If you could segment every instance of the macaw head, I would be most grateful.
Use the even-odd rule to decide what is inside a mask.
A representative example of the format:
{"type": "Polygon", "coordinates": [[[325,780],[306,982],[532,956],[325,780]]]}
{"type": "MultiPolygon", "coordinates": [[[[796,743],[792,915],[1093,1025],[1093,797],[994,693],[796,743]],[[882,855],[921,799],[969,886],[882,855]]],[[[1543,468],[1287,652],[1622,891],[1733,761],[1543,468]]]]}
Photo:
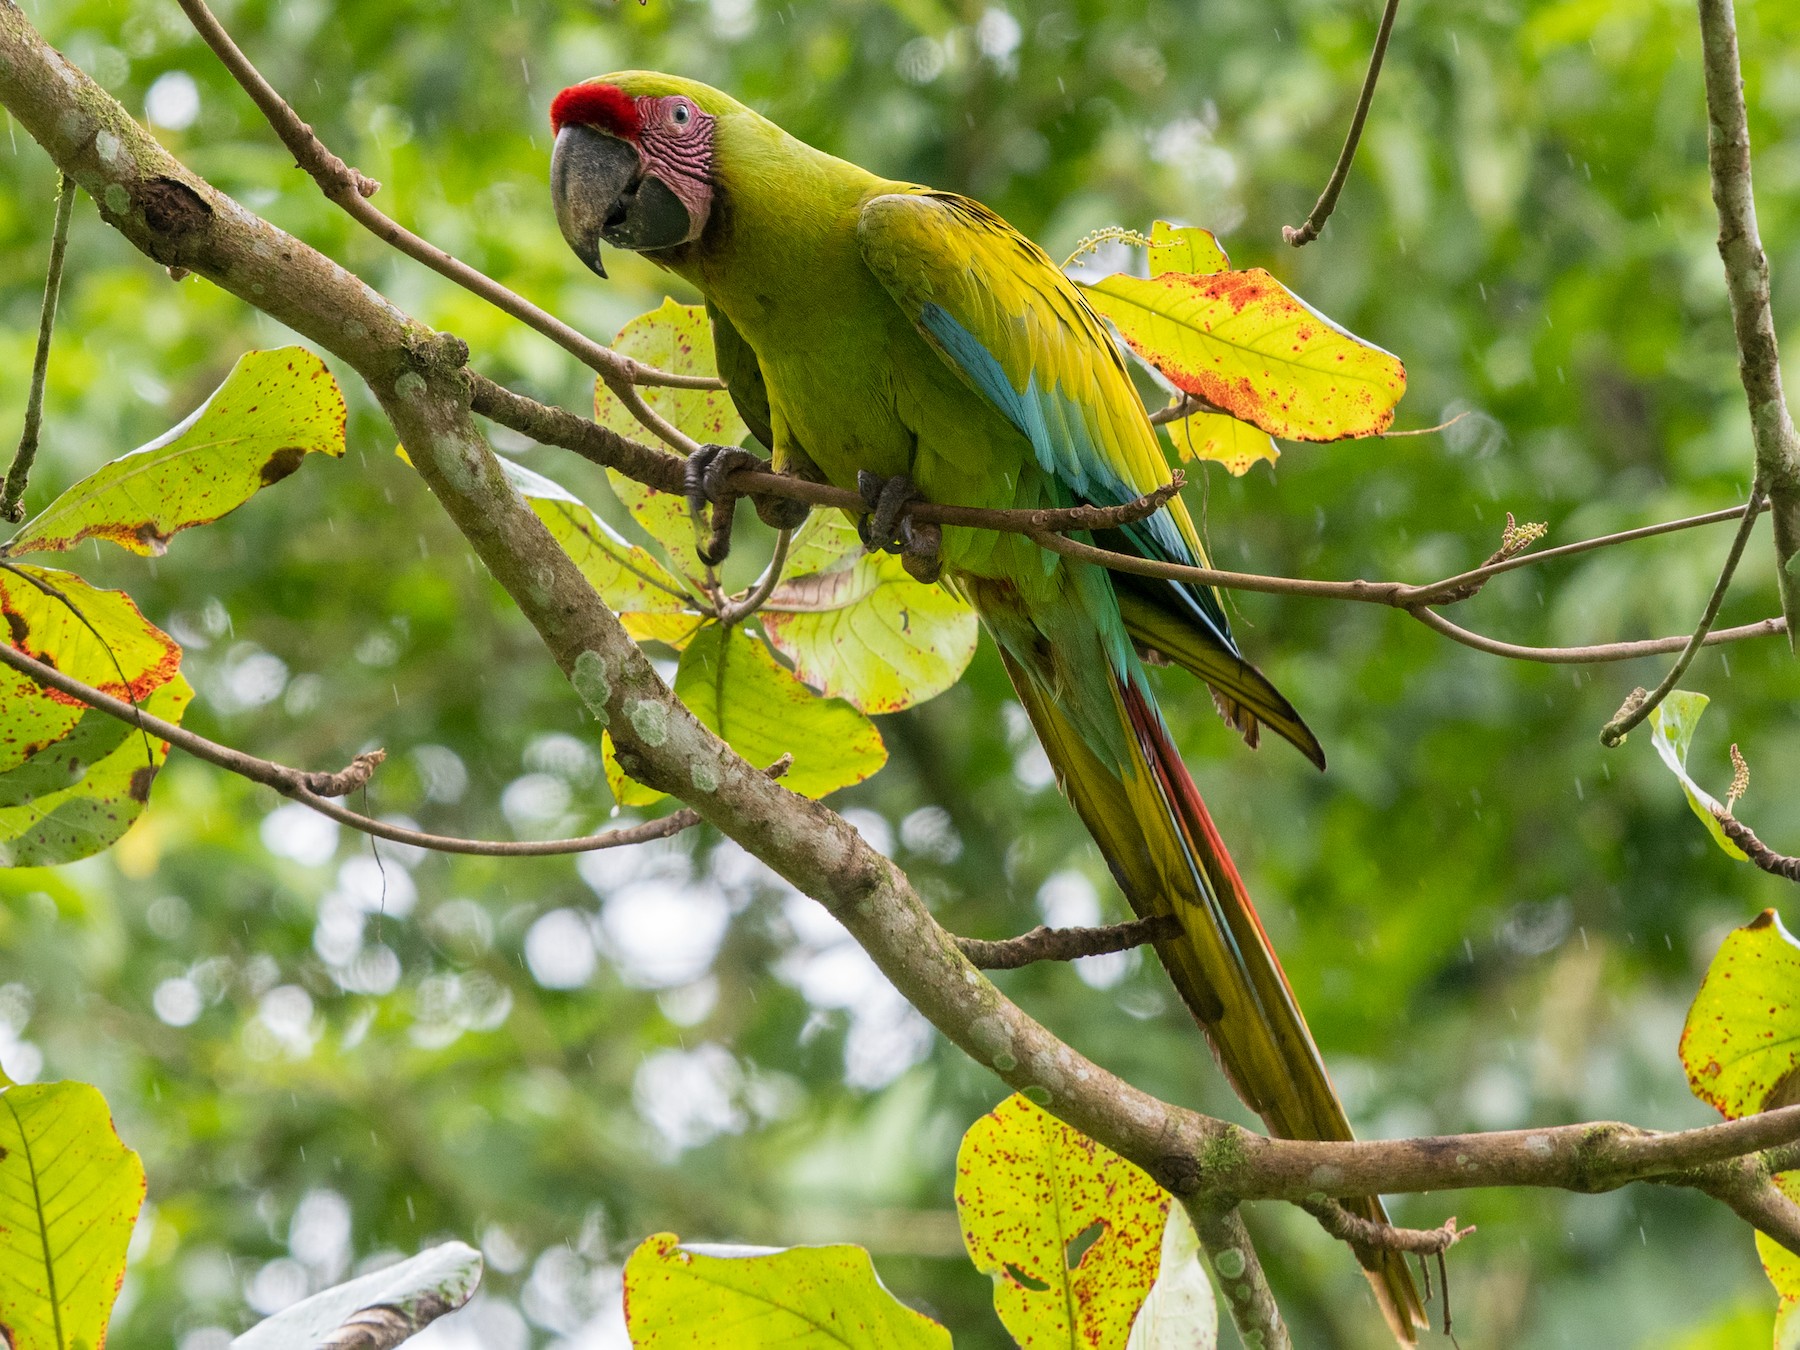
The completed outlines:
{"type": "Polygon", "coordinates": [[[625,72],[596,78],[562,90],[553,101],[550,115],[555,138],[551,169],[551,187],[556,216],[563,235],[577,256],[602,278],[606,275],[600,256],[600,242],[635,251],[662,250],[697,240],[706,228],[715,197],[715,134],[718,118],[736,107],[727,97],[698,83],[647,72],[625,72]]]}

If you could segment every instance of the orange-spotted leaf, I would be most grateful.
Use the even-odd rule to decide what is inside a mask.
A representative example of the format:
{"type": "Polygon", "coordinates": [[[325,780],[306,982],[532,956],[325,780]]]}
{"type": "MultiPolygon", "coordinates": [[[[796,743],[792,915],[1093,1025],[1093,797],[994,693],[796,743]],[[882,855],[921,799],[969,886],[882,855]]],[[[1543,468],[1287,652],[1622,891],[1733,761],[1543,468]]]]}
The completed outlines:
{"type": "Polygon", "coordinates": [[[1242,476],[1259,460],[1275,461],[1281,453],[1271,438],[1255,426],[1221,414],[1197,413],[1168,424],[1171,440],[1183,460],[1198,460],[1218,462],[1235,476],[1242,476]]]}
{"type": "Polygon", "coordinates": [[[107,539],[138,554],[162,555],[174,533],[219,519],[260,491],[293,473],[310,453],[341,457],[345,448],[345,402],[336,381],[318,356],[302,347],[245,353],[222,384],[194,414],[160,438],[105,465],[63,493],[4,547],[7,554],[68,550],[89,537],[107,539]]]}
{"type": "Polygon", "coordinates": [[[1405,387],[1405,369],[1397,357],[1354,336],[1315,311],[1261,268],[1199,275],[1171,272],[1147,279],[1117,273],[1084,289],[1090,304],[1112,322],[1135,353],[1178,388],[1271,435],[1291,440],[1325,441],[1376,434],[1387,429],[1405,387]]]}
{"type": "MultiPolygon", "coordinates": [[[[1757,1232],[1755,1236],[1758,1253],[1766,1274],[1779,1296],[1774,1343],[1777,1350],[1793,1350],[1800,1342],[1800,1288],[1800,1258],[1764,1233],[1757,1232]]],[[[1800,1173],[1787,1173],[1773,1178],[1777,1188],[1791,1200],[1800,1203],[1800,1173]]]]}
{"type": "MultiPolygon", "coordinates": [[[[42,866],[72,861],[104,850],[119,839],[144,810],[152,783],[166,756],[167,743],[7,668],[0,670],[0,866],[42,866]]],[[[145,619],[123,592],[98,590],[70,572],[18,564],[0,566],[0,610],[7,623],[7,641],[15,649],[164,720],[178,722],[192,694],[179,670],[181,651],[175,642],[145,619]]]]}
{"type": "Polygon", "coordinates": [[[82,1083],[61,1082],[5,1087],[0,1092],[0,1329],[0,1342],[14,1350],[64,1350],[105,1346],[107,1326],[125,1269],[127,1249],[145,1194],[145,1173],[138,1155],[124,1146],[114,1128],[106,1102],[97,1089],[82,1083]]]}
{"type": "Polygon", "coordinates": [[[1230,265],[1225,251],[1211,231],[1198,227],[1176,225],[1158,219],[1153,225],[1147,252],[1150,271],[1153,277],[1168,272],[1202,275],[1228,270],[1230,265]]]}
{"type": "Polygon", "coordinates": [[[958,1151],[956,1200],[967,1249],[977,1268],[993,1280],[995,1310],[1013,1339],[1030,1350],[1125,1350],[1134,1320],[1157,1278],[1170,1197],[1138,1168],[1049,1115],[1023,1096],[1014,1095],[969,1128],[958,1151]]]}
{"type": "Polygon", "coordinates": [[[729,1346],[734,1350],[951,1350],[951,1337],[946,1329],[898,1301],[879,1281],[867,1250],[851,1245],[775,1249],[681,1243],[674,1234],[661,1233],[644,1240],[626,1262],[623,1279],[627,1330],[636,1350],[729,1346]]]}
{"type": "Polygon", "coordinates": [[[1692,1091],[1730,1120],[1800,1099],[1800,955],[1800,948],[1773,910],[1766,910],[1751,923],[1728,934],[1712,962],[1689,1011],[1680,1042],[1680,1054],[1692,1091]]]}

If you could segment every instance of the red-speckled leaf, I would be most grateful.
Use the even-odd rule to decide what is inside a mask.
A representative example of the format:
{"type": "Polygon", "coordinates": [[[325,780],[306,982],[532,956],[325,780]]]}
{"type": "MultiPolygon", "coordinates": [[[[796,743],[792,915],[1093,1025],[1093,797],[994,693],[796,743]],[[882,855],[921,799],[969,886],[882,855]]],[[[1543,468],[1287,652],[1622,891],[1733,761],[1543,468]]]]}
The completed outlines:
{"type": "Polygon", "coordinates": [[[1774,910],[1766,910],[1751,923],[1728,934],[1714,958],[1691,1006],[1680,1042],[1680,1054],[1692,1092],[1731,1120],[1800,1099],[1800,944],[1789,935],[1774,910]]]}
{"type": "Polygon", "coordinates": [[[1152,277],[1169,272],[1202,275],[1223,271],[1230,267],[1226,253],[1212,232],[1201,227],[1177,226],[1161,219],[1153,223],[1147,255],[1152,277]]]}
{"type": "MultiPolygon", "coordinates": [[[[714,376],[717,371],[711,327],[703,306],[683,306],[667,298],[659,308],[631,320],[617,335],[614,345],[619,352],[674,374],[714,376]]],[[[696,552],[691,519],[683,496],[656,491],[613,470],[607,470],[609,483],[625,507],[667,554],[675,570],[692,579],[705,575],[696,552]]],[[[737,446],[749,434],[726,391],[640,386],[639,391],[647,404],[658,414],[697,442],[737,446]]],[[[641,441],[650,435],[636,417],[598,381],[595,394],[596,421],[618,433],[641,441]]]]}
{"type": "Polygon", "coordinates": [[[626,1323],[634,1350],[701,1350],[710,1346],[735,1350],[951,1350],[951,1337],[943,1327],[899,1302],[879,1281],[866,1250],[856,1246],[798,1247],[785,1250],[684,1245],[671,1233],[648,1237],[631,1255],[623,1271],[626,1323]]]}
{"type": "Polygon", "coordinates": [[[1235,476],[1242,476],[1259,460],[1276,461],[1280,452],[1271,438],[1255,426],[1221,414],[1197,413],[1169,424],[1170,438],[1183,460],[1202,460],[1218,462],[1235,476]]]}
{"type": "Polygon", "coordinates": [[[1135,1318],[1159,1273],[1161,1243],[1171,1198],[1138,1168],[1053,1118],[1021,1095],[1014,1095],[968,1129],[958,1153],[956,1199],[968,1251],[976,1266],[994,1281],[994,1305],[1003,1324],[1022,1347],[1067,1350],[1124,1350],[1135,1318]]]}
{"type": "MultiPolygon", "coordinates": [[[[153,779],[167,755],[167,744],[61,693],[47,690],[9,668],[0,668],[0,866],[42,866],[72,861],[102,851],[121,837],[144,809],[153,779]]],[[[179,672],[180,650],[173,640],[145,620],[123,592],[98,590],[70,572],[10,563],[0,569],[0,605],[10,646],[165,720],[179,721],[192,692],[179,672]]]]}
{"type": "Polygon", "coordinates": [[[1114,324],[1134,352],[1177,387],[1274,436],[1290,440],[1323,441],[1376,434],[1388,428],[1405,387],[1405,369],[1397,357],[1346,332],[1307,305],[1262,268],[1198,275],[1170,272],[1148,279],[1116,274],[1084,288],[1091,305],[1114,324]]]}
{"type": "Polygon", "coordinates": [[[58,497],[4,548],[9,555],[65,550],[90,537],[107,539],[139,554],[162,555],[174,533],[221,518],[259,491],[293,473],[309,453],[344,454],[346,405],[334,378],[317,355],[299,346],[244,354],[221,386],[189,418],[157,440],[108,463],[58,497]]]}
{"type": "Polygon", "coordinates": [[[865,553],[853,527],[839,511],[816,511],[796,535],[788,575],[760,611],[769,642],[793,662],[796,673],[810,686],[869,713],[895,712],[938,695],[959,680],[976,648],[980,626],[972,608],[942,586],[922,584],[910,578],[898,556],[865,553]]]}
{"type": "Polygon", "coordinates": [[[104,1350],[109,1317],[124,1274],[127,1248],[145,1193],[145,1175],[139,1156],[122,1145],[100,1092],[84,1083],[58,1083],[5,1087],[0,1093],[0,1341],[15,1350],[104,1350]]]}
{"type": "MultiPolygon", "coordinates": [[[[1800,1334],[1800,1257],[1759,1231],[1755,1236],[1757,1248],[1766,1274],[1781,1298],[1776,1321],[1775,1350],[1786,1350],[1796,1344],[1795,1337],[1800,1334]]],[[[1791,1200],[1800,1203],[1800,1173],[1787,1173],[1774,1178],[1776,1186],[1791,1200]]]]}

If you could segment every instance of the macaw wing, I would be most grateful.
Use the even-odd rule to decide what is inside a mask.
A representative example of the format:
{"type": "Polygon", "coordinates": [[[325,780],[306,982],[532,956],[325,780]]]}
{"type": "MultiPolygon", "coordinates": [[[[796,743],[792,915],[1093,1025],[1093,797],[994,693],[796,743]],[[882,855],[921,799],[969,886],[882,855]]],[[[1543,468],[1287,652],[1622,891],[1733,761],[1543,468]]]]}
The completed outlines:
{"type": "Polygon", "coordinates": [[[749,430],[766,449],[774,450],[770,403],[765,380],[757,356],[721,311],[708,302],[706,310],[712,325],[716,366],[737,411],[749,430]]]}
{"type": "MultiPolygon", "coordinates": [[[[959,196],[920,189],[872,198],[861,210],[857,235],[866,264],[942,358],[1027,438],[1042,469],[1074,500],[1107,506],[1127,503],[1169,482],[1170,470],[1117,346],[1078,291],[1039,248],[982,205],[959,196]]],[[[1206,565],[1205,552],[1180,500],[1122,532],[1143,556],[1188,565],[1206,565]]],[[[1215,590],[1175,582],[1183,610],[1234,656],[1237,649],[1215,590]]]]}

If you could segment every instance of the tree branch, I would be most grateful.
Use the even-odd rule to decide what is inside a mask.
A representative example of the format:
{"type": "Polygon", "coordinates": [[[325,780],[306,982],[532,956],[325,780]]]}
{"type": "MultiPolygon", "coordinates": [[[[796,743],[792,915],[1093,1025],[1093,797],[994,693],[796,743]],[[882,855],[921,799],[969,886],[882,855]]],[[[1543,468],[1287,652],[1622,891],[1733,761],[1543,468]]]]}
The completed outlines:
{"type": "Polygon", "coordinates": [[[1751,862],[1761,870],[1800,884],[1800,858],[1780,854],[1771,849],[1745,824],[1737,819],[1727,810],[1717,810],[1713,813],[1724,832],[1749,858],[1751,862]]]}
{"type": "Polygon", "coordinates": [[[48,361],[55,320],[75,191],[73,183],[65,176],[59,176],[59,191],[53,226],[44,297],[21,438],[0,492],[0,519],[15,523],[24,519],[23,496],[39,445],[48,361]]]}
{"type": "Polygon", "coordinates": [[[1657,687],[1641,698],[1637,691],[1600,731],[1600,742],[1611,749],[1622,742],[1629,731],[1643,722],[1674,688],[1705,642],[1716,619],[1756,521],[1760,496],[1757,485],[1753,485],[1743,516],[1707,604],[1693,633],[1657,687]]]}
{"type": "Polygon", "coordinates": [[[964,937],[955,938],[958,947],[976,969],[1016,969],[1041,961],[1066,961],[1127,950],[1157,941],[1175,938],[1183,931],[1181,922],[1174,914],[1143,918],[1105,927],[1072,927],[1056,929],[1041,925],[1021,935],[1008,939],[991,941],[964,937]]]}
{"type": "Polygon", "coordinates": [[[0,661],[44,687],[67,695],[209,763],[266,786],[343,825],[375,837],[440,852],[509,857],[562,855],[618,847],[671,836],[700,822],[692,810],[679,811],[650,822],[574,839],[523,841],[476,840],[432,834],[392,824],[349,810],[328,799],[343,796],[366,784],[385,756],[383,749],[360,753],[348,767],[335,773],[302,771],[221,745],[79,681],[9,645],[0,642],[0,661]]]}
{"type": "Polygon", "coordinates": [[[1298,248],[1316,239],[1335,208],[1338,197],[1347,178],[1370,108],[1397,13],[1399,0],[1387,0],[1367,70],[1346,140],[1332,174],[1311,213],[1300,228],[1283,227],[1283,238],[1289,245],[1298,248]]]}
{"type": "Polygon", "coordinates": [[[1187,1210],[1242,1344],[1260,1350],[1291,1350],[1291,1341],[1258,1256],[1238,1210],[1233,1206],[1219,1206],[1184,1200],[1187,1210]]]}
{"type": "Polygon", "coordinates": [[[1449,1218],[1441,1227],[1427,1230],[1406,1229],[1368,1219],[1353,1213],[1336,1201],[1327,1199],[1301,1201],[1299,1206],[1316,1219],[1328,1234],[1353,1246],[1426,1255],[1439,1254],[1476,1231],[1474,1226],[1458,1229],[1454,1217],[1449,1218]]]}
{"type": "Polygon", "coordinates": [[[1800,621],[1800,576],[1794,571],[1800,550],[1800,438],[1785,402],[1776,334],[1771,310],[1769,268],[1760,239],[1754,203],[1750,144],[1732,0],[1698,0],[1708,126],[1708,159],[1712,194],[1720,224],[1718,247],[1722,259],[1739,357],[1739,372],[1749,409],[1755,456],[1755,477],[1769,494],[1784,616],[1789,620],[1790,645],[1796,641],[1793,626],[1800,621]]]}

